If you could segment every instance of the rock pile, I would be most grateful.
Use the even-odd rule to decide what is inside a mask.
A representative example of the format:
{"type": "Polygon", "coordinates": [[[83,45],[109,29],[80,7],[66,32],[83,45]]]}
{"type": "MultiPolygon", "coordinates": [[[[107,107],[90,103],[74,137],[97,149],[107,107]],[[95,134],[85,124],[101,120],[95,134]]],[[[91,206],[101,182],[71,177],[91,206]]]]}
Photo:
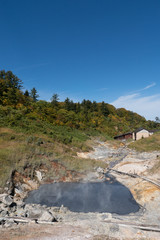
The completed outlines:
{"type": "Polygon", "coordinates": [[[5,227],[9,227],[16,224],[23,223],[35,222],[39,223],[44,222],[50,223],[59,221],[59,218],[57,214],[58,213],[66,211],[67,210],[63,207],[60,208],[56,207],[49,207],[43,206],[36,204],[25,204],[25,203],[21,201],[15,202],[12,196],[10,195],[5,194],[1,194],[0,197],[0,225],[5,227]]]}

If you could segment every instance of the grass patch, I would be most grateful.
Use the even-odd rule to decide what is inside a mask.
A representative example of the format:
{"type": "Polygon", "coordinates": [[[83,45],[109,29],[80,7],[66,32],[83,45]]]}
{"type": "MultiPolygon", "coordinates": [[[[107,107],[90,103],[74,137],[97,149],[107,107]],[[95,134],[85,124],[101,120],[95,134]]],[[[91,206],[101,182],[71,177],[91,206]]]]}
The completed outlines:
{"type": "Polygon", "coordinates": [[[61,163],[68,169],[80,172],[84,172],[93,171],[95,167],[98,167],[99,166],[104,168],[107,167],[107,164],[103,162],[97,160],[89,159],[78,158],[76,157],[77,158],[70,156],[72,157],[65,156],[59,160],[60,162],[61,163]]]}
{"type": "MultiPolygon", "coordinates": [[[[6,128],[2,127],[4,128],[0,128],[0,187],[3,188],[10,177],[13,170],[15,170],[24,175],[33,179],[36,168],[37,170],[42,165],[49,169],[48,174],[51,175],[51,179],[56,177],[53,169],[51,169],[51,164],[53,160],[58,159],[58,162],[62,164],[67,170],[72,170],[82,172],[90,171],[99,166],[106,167],[106,164],[99,161],[88,159],[82,159],[77,157],[76,152],[79,151],[87,151],[91,150],[90,144],[91,144],[93,140],[83,141],[87,138],[78,133],[73,135],[74,141],[69,144],[65,144],[62,142],[56,141],[52,136],[42,133],[31,134],[18,131],[18,132],[14,129],[6,128]],[[80,140],[78,141],[78,137],[80,140]]],[[[62,169],[59,175],[65,175],[64,169],[62,169]]],[[[73,133],[71,130],[71,136],[73,133]]]]}
{"type": "Polygon", "coordinates": [[[160,133],[156,133],[151,136],[147,138],[142,139],[129,144],[128,147],[140,152],[145,152],[160,151],[160,133]]]}

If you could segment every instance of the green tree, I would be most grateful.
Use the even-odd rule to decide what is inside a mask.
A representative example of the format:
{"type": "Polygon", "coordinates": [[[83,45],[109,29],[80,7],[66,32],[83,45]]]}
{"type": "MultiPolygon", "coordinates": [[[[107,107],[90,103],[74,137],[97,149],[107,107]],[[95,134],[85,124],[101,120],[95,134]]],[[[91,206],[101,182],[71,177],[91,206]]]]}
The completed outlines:
{"type": "Polygon", "coordinates": [[[10,71],[5,72],[5,70],[1,70],[3,71],[0,71],[0,104],[7,105],[11,105],[16,106],[16,104],[21,102],[22,98],[21,99],[22,93],[21,91],[20,91],[22,87],[22,81],[15,75],[10,71]]]}
{"type": "Polygon", "coordinates": [[[97,112],[98,110],[98,105],[96,101],[93,101],[92,106],[92,111],[97,112]]]}
{"type": "Polygon", "coordinates": [[[29,97],[29,91],[27,89],[24,93],[24,96],[29,97]]]}
{"type": "Polygon", "coordinates": [[[38,93],[37,95],[37,91],[34,86],[31,90],[31,91],[30,95],[34,102],[37,102],[39,97],[38,93]]]}
{"type": "Polygon", "coordinates": [[[101,103],[101,111],[102,113],[106,118],[109,114],[109,112],[107,107],[104,101],[101,103]]]}
{"type": "Polygon", "coordinates": [[[70,109],[70,99],[67,97],[64,102],[65,102],[65,108],[68,112],[70,109]]]}
{"type": "Polygon", "coordinates": [[[155,119],[156,123],[160,123],[160,118],[159,117],[155,117],[155,119]]]}
{"type": "Polygon", "coordinates": [[[51,97],[51,102],[52,106],[55,106],[53,107],[58,106],[59,96],[58,94],[53,94],[52,99],[51,97]]]}

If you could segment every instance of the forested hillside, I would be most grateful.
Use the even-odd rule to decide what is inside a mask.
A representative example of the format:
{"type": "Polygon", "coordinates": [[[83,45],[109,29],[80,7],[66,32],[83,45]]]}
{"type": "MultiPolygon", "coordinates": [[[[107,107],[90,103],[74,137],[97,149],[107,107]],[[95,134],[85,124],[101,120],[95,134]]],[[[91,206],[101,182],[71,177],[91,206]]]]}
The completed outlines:
{"type": "Polygon", "coordinates": [[[36,171],[41,170],[45,172],[45,181],[57,180],[62,181],[67,178],[71,180],[72,175],[93,169],[97,166],[105,165],[105,163],[88,159],[82,159],[77,156],[77,152],[90,150],[92,140],[92,136],[105,140],[123,132],[130,131],[138,127],[144,127],[149,129],[158,128],[159,124],[152,121],[147,121],[139,115],[130,111],[123,109],[117,109],[113,106],[105,102],[97,103],[96,101],[84,100],[80,103],[75,103],[67,97],[64,102],[60,102],[58,94],[53,94],[52,98],[50,102],[40,100],[37,91],[34,86],[30,91],[23,91],[23,85],[21,80],[10,71],[6,72],[0,70],[0,167],[0,193],[6,185],[9,178],[12,178],[12,184],[17,175],[21,178],[33,179],[36,178],[36,171]]]}
{"type": "Polygon", "coordinates": [[[62,135],[57,133],[57,131],[61,131],[62,128],[69,132],[74,129],[93,134],[103,133],[104,135],[113,137],[114,135],[133,130],[139,127],[143,127],[150,129],[158,128],[160,124],[153,121],[146,121],[144,117],[123,108],[116,109],[115,107],[105,102],[97,103],[98,102],[84,99],[81,103],[79,102],[75,103],[67,97],[64,102],[59,102],[59,96],[55,93],[49,102],[40,100],[37,91],[34,86],[30,91],[27,90],[23,93],[23,84],[21,80],[10,71],[1,70],[0,73],[0,125],[15,128],[20,128],[24,131],[34,132],[38,131],[45,132],[49,131],[49,134],[65,143],[72,141],[73,137],[70,133],[68,137],[63,139],[62,135]],[[57,127],[61,125],[61,129],[57,127]]]}

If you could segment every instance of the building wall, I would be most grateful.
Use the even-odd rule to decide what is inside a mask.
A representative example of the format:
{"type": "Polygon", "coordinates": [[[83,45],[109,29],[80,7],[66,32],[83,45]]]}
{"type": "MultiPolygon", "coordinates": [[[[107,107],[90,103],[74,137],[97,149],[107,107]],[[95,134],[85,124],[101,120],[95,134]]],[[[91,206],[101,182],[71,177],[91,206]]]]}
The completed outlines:
{"type": "Polygon", "coordinates": [[[132,133],[130,134],[125,135],[125,139],[132,139],[132,135],[134,135],[132,133]]]}
{"type": "Polygon", "coordinates": [[[132,133],[128,133],[130,134],[126,134],[116,137],[115,138],[115,139],[120,140],[128,139],[132,139],[132,133]]]}
{"type": "Polygon", "coordinates": [[[134,134],[134,140],[140,140],[140,139],[149,137],[151,135],[149,131],[148,133],[148,131],[144,129],[134,134]]]}

